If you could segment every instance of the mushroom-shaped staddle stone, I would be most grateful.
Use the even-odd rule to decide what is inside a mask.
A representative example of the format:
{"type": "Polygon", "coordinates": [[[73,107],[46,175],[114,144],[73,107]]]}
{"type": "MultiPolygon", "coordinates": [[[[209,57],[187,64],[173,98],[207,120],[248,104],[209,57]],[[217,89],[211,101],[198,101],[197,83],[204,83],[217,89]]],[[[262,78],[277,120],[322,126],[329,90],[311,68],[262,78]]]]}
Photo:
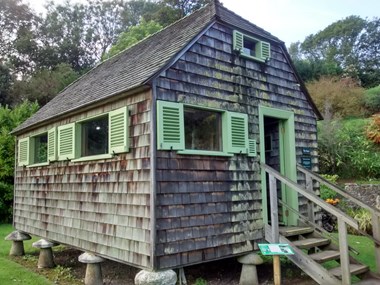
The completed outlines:
{"type": "Polygon", "coordinates": [[[251,253],[246,255],[245,255],[238,258],[238,262],[242,264],[243,264],[259,265],[263,263],[263,259],[257,254],[255,253],[251,253]]]}
{"type": "Polygon", "coordinates": [[[84,263],[90,264],[93,263],[99,263],[104,261],[104,258],[98,256],[91,253],[86,252],[82,254],[78,257],[79,262],[84,263]]]}
{"type": "Polygon", "coordinates": [[[6,236],[5,239],[6,240],[15,241],[19,241],[30,240],[31,238],[32,237],[28,234],[23,232],[17,231],[13,231],[13,232],[6,236]]]}
{"type": "Polygon", "coordinates": [[[55,243],[48,241],[44,239],[42,239],[38,240],[39,241],[33,243],[32,246],[38,248],[42,249],[46,248],[50,248],[56,245],[55,244],[55,243]]]}

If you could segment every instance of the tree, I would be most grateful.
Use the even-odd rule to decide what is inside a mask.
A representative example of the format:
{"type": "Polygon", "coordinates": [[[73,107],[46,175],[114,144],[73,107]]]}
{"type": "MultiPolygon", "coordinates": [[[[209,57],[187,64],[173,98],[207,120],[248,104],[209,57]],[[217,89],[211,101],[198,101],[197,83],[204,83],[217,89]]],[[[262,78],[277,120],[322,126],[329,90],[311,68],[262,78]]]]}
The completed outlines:
{"type": "Polygon", "coordinates": [[[321,75],[342,75],[349,76],[353,78],[359,78],[362,86],[367,87],[373,87],[380,84],[380,60],[378,56],[380,47],[380,21],[378,17],[371,20],[363,19],[357,16],[350,16],[342,20],[333,23],[318,33],[309,35],[302,43],[295,43],[291,44],[289,51],[301,76],[305,80],[318,80],[321,75]]]}
{"type": "Polygon", "coordinates": [[[12,76],[11,76],[9,68],[4,65],[1,65],[0,63],[0,106],[3,105],[8,104],[9,102],[9,94],[11,86],[12,80],[12,76]]]}
{"type": "Polygon", "coordinates": [[[73,70],[68,64],[60,64],[55,67],[56,68],[50,69],[45,68],[35,72],[31,78],[16,81],[12,90],[12,104],[14,105],[26,100],[32,101],[32,102],[36,101],[41,106],[43,106],[68,85],[79,77],[78,73],[73,70]]]}
{"type": "Polygon", "coordinates": [[[10,134],[12,130],[24,121],[38,110],[38,106],[37,103],[31,103],[26,101],[12,109],[6,106],[0,106],[0,221],[10,222],[11,221],[13,200],[13,180],[15,160],[15,141],[14,136],[10,134]]]}
{"type": "Polygon", "coordinates": [[[323,76],[318,81],[314,81],[307,83],[307,87],[313,100],[320,111],[324,114],[331,114],[331,118],[335,118],[351,116],[362,116],[364,113],[364,89],[359,85],[357,81],[351,78],[329,77],[323,76]]]}
{"type": "Polygon", "coordinates": [[[140,24],[136,26],[131,27],[129,31],[122,33],[116,43],[103,58],[103,60],[113,56],[148,36],[160,30],[162,27],[161,25],[153,21],[146,22],[145,20],[142,20],[140,24]]]}

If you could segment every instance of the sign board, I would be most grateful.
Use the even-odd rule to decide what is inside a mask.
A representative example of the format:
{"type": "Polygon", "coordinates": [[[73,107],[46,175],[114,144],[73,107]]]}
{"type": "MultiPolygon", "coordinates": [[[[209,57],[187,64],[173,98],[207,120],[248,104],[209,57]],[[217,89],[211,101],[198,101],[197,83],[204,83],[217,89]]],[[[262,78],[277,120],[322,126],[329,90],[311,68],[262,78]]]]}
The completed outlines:
{"type": "Polygon", "coordinates": [[[287,244],[258,244],[259,247],[262,254],[265,255],[293,255],[294,253],[294,252],[291,247],[287,244]]]}

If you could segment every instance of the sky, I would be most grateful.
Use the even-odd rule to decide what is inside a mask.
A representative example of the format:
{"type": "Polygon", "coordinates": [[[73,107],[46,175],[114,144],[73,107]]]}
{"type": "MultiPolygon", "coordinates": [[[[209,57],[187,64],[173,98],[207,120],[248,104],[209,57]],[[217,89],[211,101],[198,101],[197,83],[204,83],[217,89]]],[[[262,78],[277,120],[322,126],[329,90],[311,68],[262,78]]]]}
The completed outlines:
{"type": "MultiPolygon", "coordinates": [[[[345,18],[351,15],[357,15],[366,18],[380,17],[380,0],[220,0],[226,7],[246,19],[269,32],[283,41],[289,46],[292,42],[303,41],[309,34],[314,34],[323,29],[332,23],[345,18]]],[[[27,0],[35,10],[39,12],[43,12],[43,5],[48,0],[27,0]]],[[[82,1],[80,0],[71,0],[72,3],[82,1]]],[[[65,2],[62,0],[53,0],[56,2],[65,2]]]]}

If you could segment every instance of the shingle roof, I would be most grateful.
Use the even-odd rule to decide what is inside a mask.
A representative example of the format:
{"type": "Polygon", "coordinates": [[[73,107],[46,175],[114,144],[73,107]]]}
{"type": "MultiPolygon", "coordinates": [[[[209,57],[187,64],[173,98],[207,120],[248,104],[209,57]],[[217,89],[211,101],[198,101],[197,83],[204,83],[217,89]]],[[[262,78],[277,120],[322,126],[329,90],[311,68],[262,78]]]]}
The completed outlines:
{"type": "Polygon", "coordinates": [[[64,115],[83,107],[146,84],[153,77],[161,71],[184,48],[200,33],[210,24],[217,19],[273,41],[282,43],[278,39],[262,29],[242,18],[224,7],[215,0],[212,3],[145,39],[115,56],[103,62],[91,70],[66,88],[44,106],[35,114],[14,130],[13,133],[19,133],[23,130],[45,122],[55,117],[64,115]]]}

